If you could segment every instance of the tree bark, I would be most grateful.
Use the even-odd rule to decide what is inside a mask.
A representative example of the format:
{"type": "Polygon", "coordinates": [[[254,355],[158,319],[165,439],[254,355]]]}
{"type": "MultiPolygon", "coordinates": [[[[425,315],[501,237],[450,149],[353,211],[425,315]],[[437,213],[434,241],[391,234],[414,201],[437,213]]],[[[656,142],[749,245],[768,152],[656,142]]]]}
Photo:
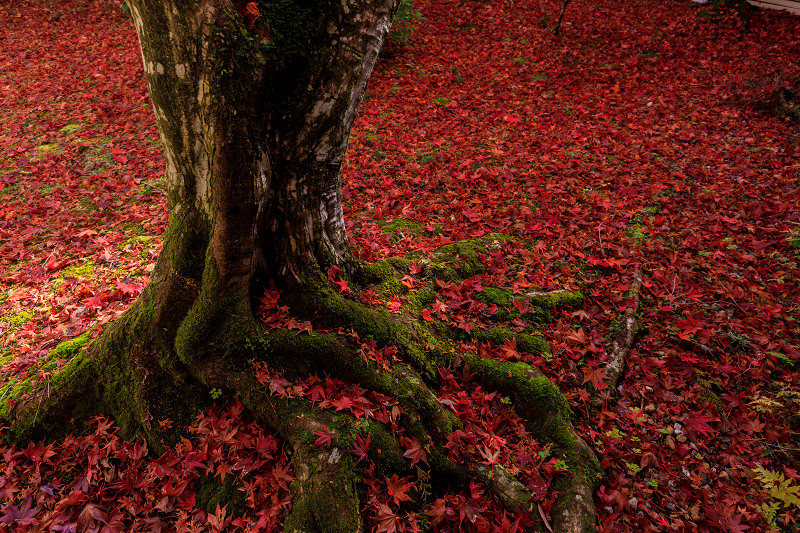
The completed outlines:
{"type": "Polygon", "coordinates": [[[216,286],[248,294],[254,282],[271,278],[300,283],[329,265],[347,266],[352,260],[342,217],[340,176],[349,133],[369,77],[397,4],[396,0],[345,2],[261,2],[257,21],[236,2],[213,0],[194,2],[133,0],[129,2],[140,40],[147,81],[166,156],[169,191],[170,226],[153,282],[172,284],[177,276],[200,282],[205,271],[213,267],[216,286]]]}

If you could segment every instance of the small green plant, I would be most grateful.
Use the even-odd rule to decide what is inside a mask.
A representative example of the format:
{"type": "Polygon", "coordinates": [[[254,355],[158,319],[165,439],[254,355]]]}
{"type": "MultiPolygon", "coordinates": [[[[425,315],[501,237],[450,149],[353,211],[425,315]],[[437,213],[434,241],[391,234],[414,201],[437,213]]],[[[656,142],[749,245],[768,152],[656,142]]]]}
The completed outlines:
{"type": "Polygon", "coordinates": [[[625,464],[628,469],[631,473],[635,474],[641,471],[641,467],[635,463],[631,463],[626,461],[625,464]]]}
{"type": "Polygon", "coordinates": [[[614,438],[622,438],[626,436],[627,434],[623,431],[617,428],[613,428],[605,433],[605,435],[614,438]]]}
{"type": "MultiPolygon", "coordinates": [[[[800,249],[800,224],[793,229],[788,232],[787,231],[787,235],[786,239],[791,247],[795,249],[800,249]]],[[[798,116],[800,117],[800,113],[798,116]]]]}
{"type": "Polygon", "coordinates": [[[561,460],[560,459],[556,461],[555,465],[554,465],[556,470],[562,471],[566,471],[568,470],[568,466],[566,462],[567,461],[561,460]]]}
{"type": "Polygon", "coordinates": [[[210,391],[210,396],[211,396],[213,400],[215,400],[219,399],[222,395],[222,390],[218,388],[212,388],[210,391]]]}
{"type": "Polygon", "coordinates": [[[439,96],[435,98],[434,97],[433,103],[441,107],[445,106],[449,103],[450,99],[445,97],[439,96]]]}
{"type": "Polygon", "coordinates": [[[424,18],[419,10],[414,8],[413,0],[401,0],[400,4],[393,20],[389,35],[391,40],[399,44],[407,44],[412,38],[413,27],[414,23],[424,18]]]}
{"type": "Polygon", "coordinates": [[[759,509],[759,511],[771,527],[777,527],[776,520],[777,515],[780,510],[795,507],[800,508],[800,497],[797,496],[800,491],[800,486],[793,485],[791,480],[787,480],[783,473],[775,472],[766,469],[761,466],[757,466],[753,471],[755,475],[755,479],[759,482],[766,493],[770,496],[771,500],[763,503],[759,509]]]}

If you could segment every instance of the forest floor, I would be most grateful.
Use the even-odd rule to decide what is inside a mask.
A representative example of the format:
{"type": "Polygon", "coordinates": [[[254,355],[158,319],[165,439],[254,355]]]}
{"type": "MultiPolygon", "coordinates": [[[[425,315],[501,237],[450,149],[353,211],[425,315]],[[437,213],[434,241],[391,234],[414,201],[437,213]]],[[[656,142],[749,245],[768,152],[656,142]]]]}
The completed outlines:
{"type": "MultiPolygon", "coordinates": [[[[408,44],[389,43],[380,58],[352,134],[342,183],[348,229],[358,257],[370,261],[497,231],[513,236],[519,245],[512,256],[490,258],[490,274],[443,294],[427,317],[480,328],[482,319],[467,304],[489,282],[512,290],[519,309],[529,288],[582,290],[584,307],[559,312],[547,333],[553,357],[533,359],[507,345],[496,356],[534,361],[565,392],[576,415],[576,427],[597,452],[607,475],[595,496],[601,531],[797,531],[800,509],[800,126],[790,116],[800,117],[800,16],[760,10],[745,25],[734,15],[701,19],[698,4],[688,1],[634,0],[622,3],[582,0],[570,3],[559,37],[550,31],[561,1],[423,1],[416,4],[422,15],[408,44]],[[643,271],[641,327],[618,390],[609,390],[602,369],[637,267],[643,271]]],[[[85,333],[94,337],[135,299],[148,280],[167,221],[163,158],[146,90],[134,27],[115,1],[66,0],[1,4],[0,12],[0,402],[6,403],[13,379],[44,380],[66,362],[50,352],[60,343],[85,333]]],[[[121,441],[110,422],[99,418],[94,433],[17,449],[0,446],[0,531],[107,531],[279,530],[282,513],[290,504],[291,469],[279,441],[246,418],[238,404],[221,404],[199,416],[191,438],[156,459],[141,444],[121,441]],[[252,516],[234,518],[224,509],[203,512],[193,483],[207,474],[238,485],[252,516]]],[[[408,500],[425,492],[421,478],[372,479],[365,514],[376,531],[403,531],[431,525],[438,531],[515,531],[527,518],[507,516],[474,485],[462,493],[439,495],[430,507],[415,510],[408,500]]],[[[465,452],[508,463],[525,479],[545,517],[553,500],[546,487],[560,464],[545,449],[503,433],[486,449],[463,443],[465,452]]],[[[442,400],[473,414],[478,436],[501,434],[480,417],[499,419],[508,402],[443,371],[442,400]]]]}

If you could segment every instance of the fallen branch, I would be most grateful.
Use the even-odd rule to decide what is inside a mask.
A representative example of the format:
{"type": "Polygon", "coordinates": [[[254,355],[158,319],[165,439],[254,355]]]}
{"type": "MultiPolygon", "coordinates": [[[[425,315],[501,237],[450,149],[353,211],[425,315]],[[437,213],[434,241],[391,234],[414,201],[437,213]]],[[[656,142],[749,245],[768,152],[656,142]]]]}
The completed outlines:
{"type": "MultiPolygon", "coordinates": [[[[637,316],[639,312],[641,302],[642,272],[641,268],[637,268],[633,275],[633,281],[630,289],[633,299],[633,306],[626,310],[621,329],[614,338],[608,351],[609,359],[604,368],[608,386],[613,391],[617,386],[623,374],[627,357],[640,326],[637,316]]],[[[592,405],[597,408],[602,407],[603,401],[600,397],[595,397],[592,401],[592,405]]]]}
{"type": "Polygon", "coordinates": [[[556,23],[553,30],[554,35],[560,35],[560,30],[561,24],[567,7],[572,0],[564,0],[561,9],[556,23]]]}

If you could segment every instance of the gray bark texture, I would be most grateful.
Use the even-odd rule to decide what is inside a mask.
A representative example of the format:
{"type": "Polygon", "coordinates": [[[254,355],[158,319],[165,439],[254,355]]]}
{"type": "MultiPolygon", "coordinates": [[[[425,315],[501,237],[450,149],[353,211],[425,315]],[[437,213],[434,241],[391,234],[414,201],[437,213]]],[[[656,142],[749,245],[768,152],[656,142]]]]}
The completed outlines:
{"type": "Polygon", "coordinates": [[[167,162],[171,227],[165,245],[172,264],[160,264],[154,279],[169,279],[172,274],[196,279],[210,259],[223,286],[246,288],[263,275],[302,282],[309,264],[340,265],[351,260],[341,205],[341,169],[350,131],[370,75],[397,6],[397,0],[287,1],[238,2],[227,0],[129,0],[139,37],[147,80],[167,162]]]}

